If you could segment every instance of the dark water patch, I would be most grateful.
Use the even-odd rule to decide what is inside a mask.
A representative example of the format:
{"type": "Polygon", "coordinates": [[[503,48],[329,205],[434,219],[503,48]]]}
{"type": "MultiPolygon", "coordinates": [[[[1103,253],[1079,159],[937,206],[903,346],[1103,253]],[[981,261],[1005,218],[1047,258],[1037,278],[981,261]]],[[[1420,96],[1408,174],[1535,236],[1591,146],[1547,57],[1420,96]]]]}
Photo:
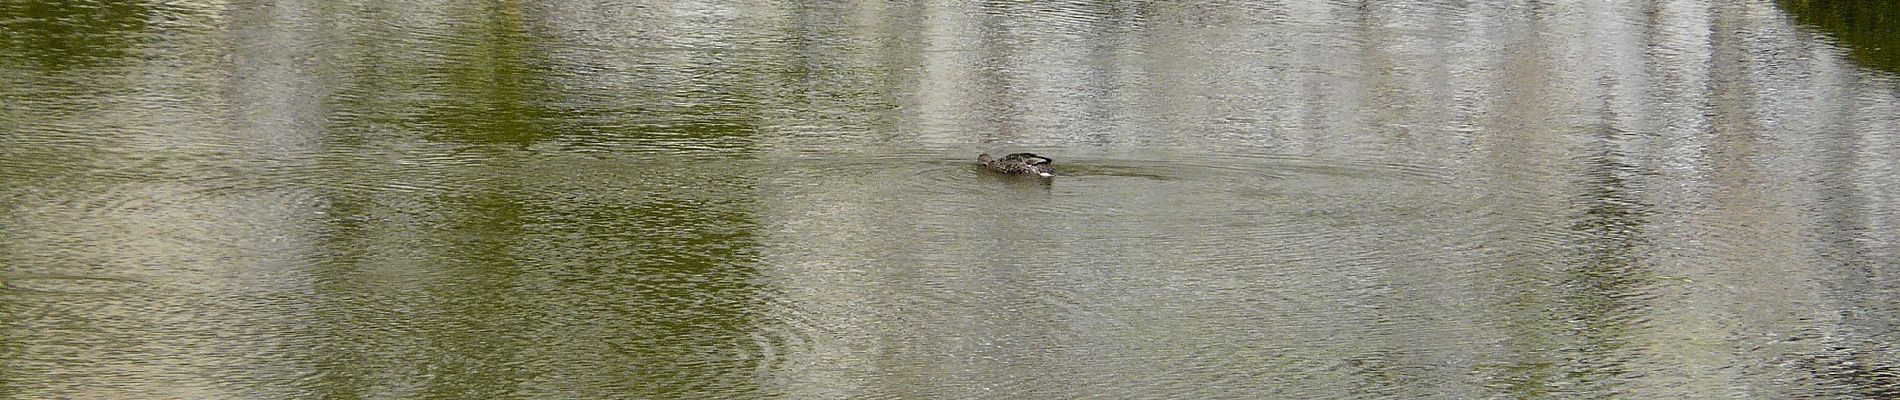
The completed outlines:
{"type": "Polygon", "coordinates": [[[1900,28],[1896,28],[1894,21],[1900,20],[1900,5],[1888,2],[1870,2],[1827,0],[1785,0],[1776,2],[1782,10],[1793,16],[1796,21],[1819,29],[1845,44],[1852,58],[1869,66],[1895,73],[1900,73],[1900,28]]]}
{"type": "Polygon", "coordinates": [[[9,2],[0,6],[0,15],[8,16],[0,24],[0,52],[8,55],[5,64],[22,63],[46,71],[58,71],[113,63],[133,53],[131,48],[140,43],[139,35],[158,12],[151,5],[139,3],[103,2],[9,2]]]}

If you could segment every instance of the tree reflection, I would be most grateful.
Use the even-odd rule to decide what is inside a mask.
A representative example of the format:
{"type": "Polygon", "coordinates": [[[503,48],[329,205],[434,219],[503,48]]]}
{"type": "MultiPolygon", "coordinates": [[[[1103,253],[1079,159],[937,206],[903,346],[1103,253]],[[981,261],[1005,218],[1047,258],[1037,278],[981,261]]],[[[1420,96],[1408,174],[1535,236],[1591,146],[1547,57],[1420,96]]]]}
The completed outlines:
{"type": "Polygon", "coordinates": [[[1866,65],[1900,74],[1900,2],[1887,1],[1833,0],[1777,0],[1778,4],[1799,22],[1818,28],[1841,41],[1847,47],[1852,58],[1866,65]]]}
{"type": "Polygon", "coordinates": [[[89,2],[50,0],[46,1],[0,1],[0,52],[0,65],[20,63],[51,72],[115,61],[126,56],[129,48],[138,42],[138,35],[142,34],[153,11],[147,3],[138,1],[111,1],[89,2]]]}

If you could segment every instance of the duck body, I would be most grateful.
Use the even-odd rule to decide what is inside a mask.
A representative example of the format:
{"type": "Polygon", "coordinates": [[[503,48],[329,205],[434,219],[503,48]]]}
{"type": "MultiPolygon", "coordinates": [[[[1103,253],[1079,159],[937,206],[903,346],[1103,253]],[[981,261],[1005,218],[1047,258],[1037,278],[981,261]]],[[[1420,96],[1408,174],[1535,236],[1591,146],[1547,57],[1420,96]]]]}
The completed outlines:
{"type": "Polygon", "coordinates": [[[979,155],[978,160],[985,168],[995,172],[1012,175],[1044,177],[1054,177],[1054,172],[1050,164],[1053,160],[1030,153],[1012,153],[999,158],[993,158],[987,154],[979,155]]]}

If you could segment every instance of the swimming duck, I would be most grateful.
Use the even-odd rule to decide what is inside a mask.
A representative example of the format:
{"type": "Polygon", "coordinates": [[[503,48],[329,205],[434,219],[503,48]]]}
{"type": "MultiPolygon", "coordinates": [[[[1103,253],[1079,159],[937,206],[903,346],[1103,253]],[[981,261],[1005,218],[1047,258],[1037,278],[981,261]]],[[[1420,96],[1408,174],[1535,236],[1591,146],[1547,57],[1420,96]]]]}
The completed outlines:
{"type": "Polygon", "coordinates": [[[1053,161],[1048,158],[1029,153],[1015,153],[1006,155],[999,159],[993,158],[987,154],[979,154],[978,161],[990,170],[1004,174],[1049,177],[1054,176],[1053,169],[1049,164],[1053,161]]]}

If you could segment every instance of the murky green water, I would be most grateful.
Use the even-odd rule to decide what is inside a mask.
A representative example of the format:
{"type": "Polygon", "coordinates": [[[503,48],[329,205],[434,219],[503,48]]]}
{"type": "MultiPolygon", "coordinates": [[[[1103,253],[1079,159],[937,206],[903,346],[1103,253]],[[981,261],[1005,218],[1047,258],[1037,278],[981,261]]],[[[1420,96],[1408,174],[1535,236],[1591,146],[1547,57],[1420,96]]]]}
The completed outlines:
{"type": "Polygon", "coordinates": [[[1900,79],[1878,59],[1882,34],[1853,30],[1891,14],[1792,0],[1603,2],[1265,2],[1062,4],[1038,2],[469,2],[126,2],[0,1],[0,398],[257,398],[758,398],[1896,398],[1900,389],[1900,79]],[[1049,155],[1061,174],[1047,185],[985,174],[973,164],[978,152],[1049,155]]]}

